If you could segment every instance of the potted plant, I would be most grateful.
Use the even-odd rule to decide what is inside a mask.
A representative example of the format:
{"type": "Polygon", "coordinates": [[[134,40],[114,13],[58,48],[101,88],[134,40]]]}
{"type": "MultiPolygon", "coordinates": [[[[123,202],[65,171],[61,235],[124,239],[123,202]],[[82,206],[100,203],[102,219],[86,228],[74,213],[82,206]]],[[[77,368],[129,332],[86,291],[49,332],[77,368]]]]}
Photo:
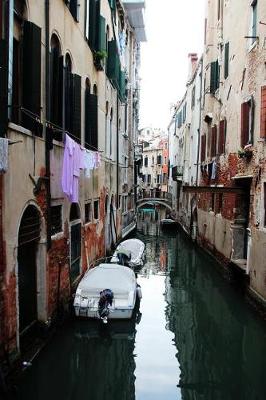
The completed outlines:
{"type": "Polygon", "coordinates": [[[103,50],[99,51],[95,51],[93,55],[94,60],[94,64],[97,70],[103,70],[105,62],[105,60],[107,57],[107,52],[103,50]]]}

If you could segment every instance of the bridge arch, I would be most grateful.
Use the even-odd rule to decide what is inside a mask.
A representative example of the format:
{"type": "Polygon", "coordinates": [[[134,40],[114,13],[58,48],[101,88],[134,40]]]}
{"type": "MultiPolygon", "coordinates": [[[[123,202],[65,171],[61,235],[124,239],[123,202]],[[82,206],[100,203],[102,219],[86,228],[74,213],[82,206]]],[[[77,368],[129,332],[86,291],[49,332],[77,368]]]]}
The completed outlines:
{"type": "Polygon", "coordinates": [[[145,200],[138,202],[137,206],[137,210],[147,204],[158,204],[163,206],[172,211],[172,206],[165,202],[166,201],[161,200],[157,200],[149,199],[150,200],[145,200]]]}

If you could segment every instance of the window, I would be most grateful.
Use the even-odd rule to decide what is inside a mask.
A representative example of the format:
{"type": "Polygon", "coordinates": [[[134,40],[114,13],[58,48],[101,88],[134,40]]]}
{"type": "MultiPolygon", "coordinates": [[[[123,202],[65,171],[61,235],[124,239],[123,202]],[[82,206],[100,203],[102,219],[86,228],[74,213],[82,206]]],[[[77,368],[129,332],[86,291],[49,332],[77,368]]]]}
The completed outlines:
{"type": "Polygon", "coordinates": [[[159,155],[157,157],[157,164],[160,165],[162,164],[162,157],[163,156],[159,155]]]}
{"type": "Polygon", "coordinates": [[[226,134],[227,122],[225,118],[224,120],[220,121],[219,128],[219,136],[218,149],[218,153],[219,155],[225,153],[225,148],[226,134]]]}
{"type": "Polygon", "coordinates": [[[219,87],[220,85],[219,78],[220,80],[220,68],[218,60],[211,62],[210,75],[210,93],[214,94],[219,87]]]}
{"type": "Polygon", "coordinates": [[[79,9],[80,5],[78,1],[79,0],[65,0],[65,2],[71,13],[76,22],[80,21],[79,20],[79,9]]]}
{"type": "Polygon", "coordinates": [[[217,152],[217,127],[215,124],[212,128],[211,133],[211,157],[215,157],[217,152]]]}
{"type": "Polygon", "coordinates": [[[154,156],[152,156],[152,167],[154,164],[154,156]]]}
{"type": "MultiPolygon", "coordinates": [[[[86,83],[85,96],[85,147],[89,149],[96,150],[98,147],[98,100],[97,93],[90,93],[91,89],[88,79],[86,83]]],[[[95,92],[95,88],[94,91],[95,92]]]]}
{"type": "Polygon", "coordinates": [[[148,175],[147,178],[148,176],[147,183],[150,184],[151,184],[151,176],[149,173],[148,175]]]}
{"type": "Polygon", "coordinates": [[[159,174],[157,174],[157,183],[160,184],[161,182],[161,175],[159,174]]]}
{"type": "Polygon", "coordinates": [[[266,86],[263,86],[261,89],[261,118],[260,133],[260,137],[266,139],[266,86]]]}
{"type": "Polygon", "coordinates": [[[224,53],[224,79],[228,79],[227,78],[229,74],[229,42],[227,42],[226,44],[225,42],[224,53]]]}
{"type": "Polygon", "coordinates": [[[253,0],[253,1],[251,4],[252,9],[251,24],[251,35],[250,33],[251,39],[251,45],[256,41],[257,37],[257,0],[253,0]]]}
{"type": "Polygon", "coordinates": [[[50,63],[51,67],[50,90],[50,118],[51,122],[58,126],[62,126],[62,110],[63,78],[63,58],[61,55],[61,50],[59,40],[57,36],[53,33],[51,40],[51,53],[50,57],[51,57],[50,63]]]}
{"type": "Polygon", "coordinates": [[[187,104],[185,103],[183,107],[182,113],[183,115],[183,121],[181,122],[185,123],[186,119],[186,110],[187,104]]]}
{"type": "Polygon", "coordinates": [[[97,220],[99,219],[99,200],[95,200],[97,201],[94,201],[94,219],[97,220]]]}
{"type": "Polygon", "coordinates": [[[253,144],[254,121],[254,116],[255,106],[253,97],[252,96],[248,102],[242,103],[241,108],[241,147],[244,147],[243,148],[248,144],[253,144]]]}
{"type": "MultiPolygon", "coordinates": [[[[41,100],[41,28],[31,22],[25,20],[26,12],[25,2],[16,0],[14,3],[14,15],[13,60],[10,62],[13,64],[12,77],[12,87],[8,88],[12,97],[12,107],[9,112],[12,121],[23,126],[39,136],[42,134],[42,130],[35,118],[32,118],[29,113],[33,113],[35,117],[40,118],[41,100]]],[[[3,57],[1,51],[1,58],[3,57]]],[[[0,2],[4,4],[5,2],[0,2]]]]}
{"type": "Polygon", "coordinates": [[[148,167],[148,157],[146,156],[144,160],[144,166],[147,167],[148,167]]]}
{"type": "Polygon", "coordinates": [[[51,234],[54,235],[57,233],[62,232],[62,205],[58,205],[56,206],[52,206],[51,209],[51,234]]]}
{"type": "Polygon", "coordinates": [[[109,154],[111,158],[112,152],[112,146],[113,136],[112,138],[113,134],[113,111],[112,107],[110,112],[109,129],[109,146],[110,154],[109,154]]]}
{"type": "Polygon", "coordinates": [[[85,204],[85,223],[88,223],[92,221],[92,209],[91,202],[89,202],[85,204]]]}
{"type": "Polygon", "coordinates": [[[100,1],[98,0],[90,0],[88,5],[86,6],[89,6],[88,16],[89,22],[88,30],[89,36],[88,41],[90,46],[92,50],[98,50],[99,27],[100,13],[100,1]]]}
{"type": "Polygon", "coordinates": [[[126,213],[128,211],[127,207],[128,205],[128,201],[127,196],[122,196],[122,213],[126,213]]]}
{"type": "Polygon", "coordinates": [[[195,105],[195,85],[192,90],[191,104],[191,108],[193,109],[195,105]]]}
{"type": "Polygon", "coordinates": [[[201,162],[204,162],[206,157],[206,135],[202,135],[201,138],[201,162]]]}

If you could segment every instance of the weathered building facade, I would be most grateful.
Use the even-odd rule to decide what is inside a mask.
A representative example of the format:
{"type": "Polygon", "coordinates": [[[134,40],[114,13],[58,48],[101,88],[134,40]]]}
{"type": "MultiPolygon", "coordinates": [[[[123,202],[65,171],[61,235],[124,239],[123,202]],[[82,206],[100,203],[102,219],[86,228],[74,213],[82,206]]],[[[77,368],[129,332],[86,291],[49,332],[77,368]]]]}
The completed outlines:
{"type": "Polygon", "coordinates": [[[140,131],[138,139],[138,143],[142,146],[142,166],[140,170],[140,178],[139,185],[141,189],[148,190],[159,189],[164,192],[167,192],[168,176],[168,137],[161,130],[150,128],[145,128],[140,131]]]}
{"type": "Polygon", "coordinates": [[[131,150],[137,133],[138,115],[138,104],[136,100],[138,85],[139,47],[145,36],[143,20],[144,0],[132,10],[132,1],[93,0],[80,2],[76,1],[49,0],[37,1],[8,0],[0,2],[1,29],[0,34],[1,58],[0,81],[0,134],[3,140],[8,138],[8,169],[0,174],[0,239],[1,255],[0,278],[0,310],[1,314],[0,341],[5,352],[17,354],[20,349],[24,334],[37,322],[50,323],[61,305],[67,303],[77,280],[95,260],[105,255],[112,245],[127,234],[135,226],[133,164],[131,150]],[[74,173],[78,183],[78,201],[71,202],[62,189],[62,169],[65,151],[66,136],[96,160],[88,174],[82,166],[74,173]]]}
{"type": "MultiPolygon", "coordinates": [[[[266,265],[265,260],[266,252],[266,224],[265,220],[266,210],[265,202],[266,194],[265,140],[266,136],[265,95],[266,74],[265,70],[266,50],[265,40],[266,36],[266,3],[258,0],[242,3],[223,0],[207,1],[207,11],[205,25],[205,42],[202,66],[199,135],[200,133],[197,182],[191,183],[182,176],[182,192],[194,196],[196,200],[195,218],[197,226],[197,240],[226,264],[239,270],[248,278],[250,291],[258,298],[266,300],[266,265]]],[[[192,207],[181,200],[187,214],[192,207]]],[[[188,221],[183,222],[185,229],[190,232],[188,221]]]]}

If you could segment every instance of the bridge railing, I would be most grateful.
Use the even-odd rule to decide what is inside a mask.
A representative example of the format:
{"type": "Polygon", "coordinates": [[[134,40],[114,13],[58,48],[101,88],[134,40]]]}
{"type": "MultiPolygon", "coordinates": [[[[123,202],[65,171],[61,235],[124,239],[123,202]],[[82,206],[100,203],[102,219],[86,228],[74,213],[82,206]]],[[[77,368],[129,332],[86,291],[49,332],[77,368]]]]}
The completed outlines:
{"type": "Polygon", "coordinates": [[[138,202],[148,199],[152,200],[152,199],[156,200],[160,200],[164,201],[168,203],[172,203],[172,194],[167,192],[162,191],[157,189],[145,189],[147,190],[143,190],[139,193],[137,198],[138,202]]]}

